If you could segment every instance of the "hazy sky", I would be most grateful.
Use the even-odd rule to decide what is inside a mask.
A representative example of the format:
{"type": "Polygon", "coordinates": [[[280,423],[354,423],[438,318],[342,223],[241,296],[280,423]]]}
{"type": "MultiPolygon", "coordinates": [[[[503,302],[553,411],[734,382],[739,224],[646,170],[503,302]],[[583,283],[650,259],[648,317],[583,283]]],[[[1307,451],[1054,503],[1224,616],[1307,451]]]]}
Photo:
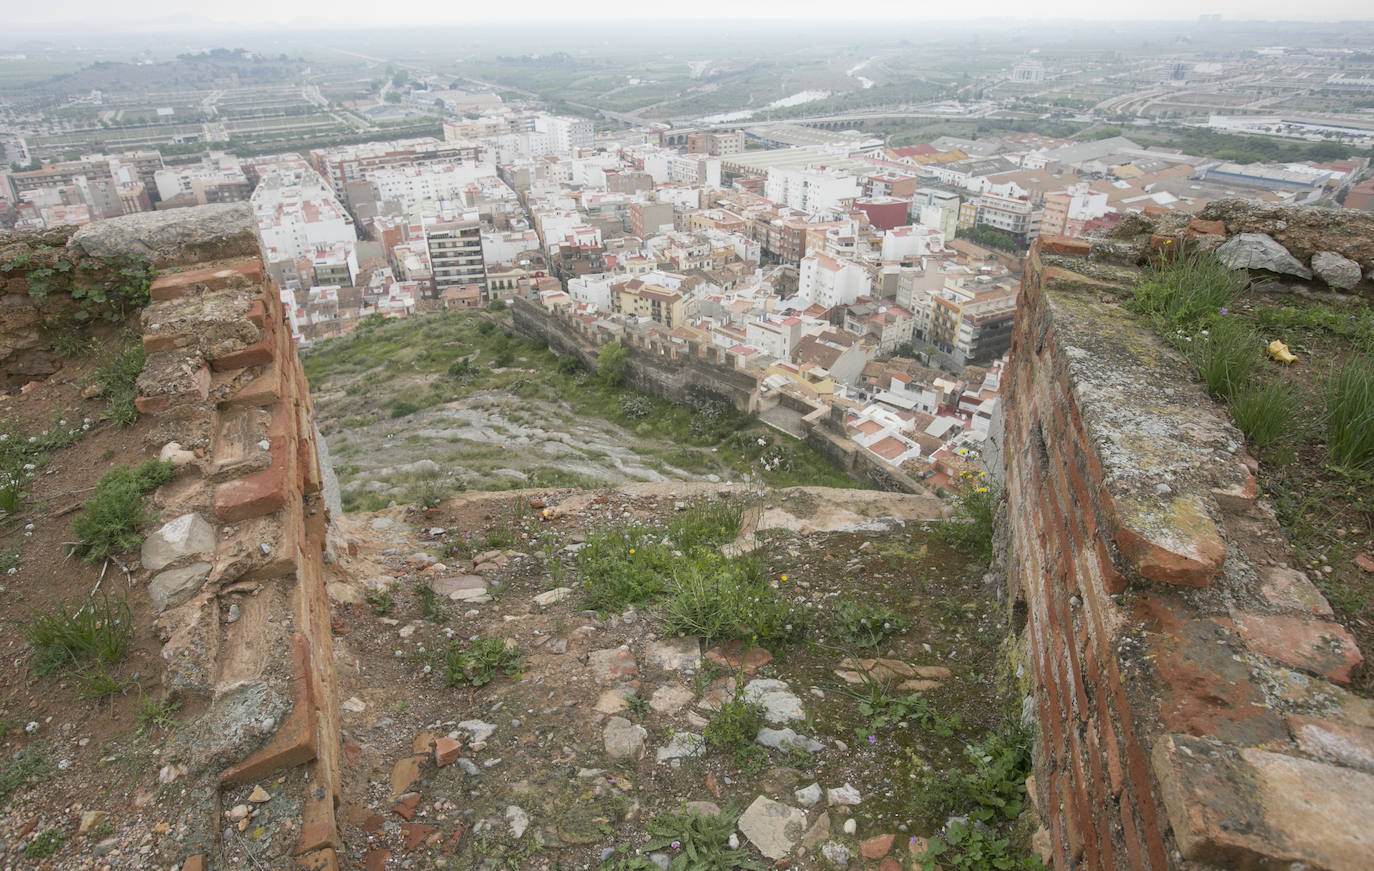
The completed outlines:
{"type": "Polygon", "coordinates": [[[215,3],[179,0],[57,0],[23,3],[5,0],[10,7],[2,17],[13,23],[53,23],[71,28],[108,21],[116,29],[138,29],[142,23],[183,17],[249,27],[284,24],[313,27],[368,26],[416,27],[473,22],[525,20],[729,19],[888,20],[948,19],[969,16],[1001,16],[1111,20],[1194,19],[1201,13],[1219,13],[1230,19],[1321,20],[1374,19],[1374,3],[1369,0],[1326,0],[1297,4],[1284,0],[1154,0],[1148,3],[1111,3],[1100,0],[1065,0],[1036,6],[1020,0],[984,0],[976,5],[921,3],[910,0],[873,0],[860,4],[820,0],[703,0],[666,4],[659,0],[577,3],[566,0],[524,0],[509,5],[489,2],[426,0],[395,5],[371,0],[237,0],[215,3]]]}

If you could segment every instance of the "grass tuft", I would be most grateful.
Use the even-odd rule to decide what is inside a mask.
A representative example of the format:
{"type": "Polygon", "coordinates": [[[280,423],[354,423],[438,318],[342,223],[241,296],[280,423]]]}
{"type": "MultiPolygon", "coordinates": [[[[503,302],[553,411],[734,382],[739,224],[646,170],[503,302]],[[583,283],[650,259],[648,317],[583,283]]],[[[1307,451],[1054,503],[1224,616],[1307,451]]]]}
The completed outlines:
{"type": "Polygon", "coordinates": [[[51,761],[45,751],[39,747],[29,747],[0,762],[0,806],[7,804],[14,794],[27,785],[45,775],[51,767],[51,761]]]}
{"type": "Polygon", "coordinates": [[[1202,328],[1213,315],[1233,303],[1240,295],[1245,285],[1244,273],[1231,270],[1211,253],[1187,255],[1156,267],[1147,279],[1135,287],[1133,298],[1125,303],[1127,309],[1153,317],[1162,334],[1182,330],[1189,335],[1202,328]]]}
{"type": "Polygon", "coordinates": [[[97,599],[92,597],[85,600],[74,611],[68,612],[60,602],[45,610],[31,611],[24,631],[26,639],[33,651],[32,666],[34,673],[40,676],[50,675],[65,667],[92,661],[102,666],[111,666],[123,660],[132,646],[134,632],[130,608],[125,600],[112,601],[107,595],[97,599]]]}
{"type": "Polygon", "coordinates": [[[1190,354],[1199,379],[1203,381],[1211,394],[1223,399],[1234,397],[1246,386],[1259,364],[1261,343],[1258,337],[1248,325],[1237,318],[1221,317],[1212,321],[1210,327],[1199,332],[1190,344],[1190,354]]]}
{"type": "Polygon", "coordinates": [[[501,638],[473,640],[465,651],[458,642],[453,642],[444,656],[444,671],[447,687],[465,686],[480,687],[488,683],[501,673],[518,680],[522,672],[525,661],[524,652],[518,647],[508,647],[501,638]]]}
{"type": "Polygon", "coordinates": [[[137,420],[138,412],[134,404],[137,397],[136,381],[142,370],[146,357],[140,335],[134,331],[125,331],[121,336],[121,345],[118,351],[96,371],[95,378],[99,396],[107,400],[107,406],[101,417],[112,421],[122,428],[128,426],[137,420]]]}
{"type": "Polygon", "coordinates": [[[1296,402],[1289,386],[1276,380],[1260,385],[1250,385],[1231,397],[1228,406],[1237,425],[1254,446],[1262,450],[1283,442],[1293,435],[1296,402]]]}
{"type": "Polygon", "coordinates": [[[72,552],[83,557],[89,562],[98,562],[113,554],[138,546],[143,540],[136,530],[140,524],[156,519],[147,511],[145,494],[173,478],[173,467],[169,462],[149,461],[137,467],[122,467],[105,474],[98,482],[93,496],[86,501],[83,512],[73,521],[73,529],[79,539],[72,552]]]}
{"type": "Polygon", "coordinates": [[[1367,356],[1349,360],[1346,365],[1332,372],[1326,384],[1327,404],[1326,422],[1328,454],[1332,464],[1354,474],[1361,474],[1374,471],[1374,361],[1367,356]]]}

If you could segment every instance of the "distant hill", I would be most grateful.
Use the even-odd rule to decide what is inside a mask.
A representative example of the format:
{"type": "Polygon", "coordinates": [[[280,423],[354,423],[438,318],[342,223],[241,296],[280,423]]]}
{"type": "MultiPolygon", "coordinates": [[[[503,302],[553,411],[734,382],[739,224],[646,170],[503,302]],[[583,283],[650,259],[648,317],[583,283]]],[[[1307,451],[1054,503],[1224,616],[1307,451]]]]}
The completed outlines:
{"type": "Polygon", "coordinates": [[[291,59],[285,55],[269,58],[241,49],[215,49],[209,52],[179,55],[176,60],[152,64],[137,64],[118,62],[99,62],[70,74],[57,76],[44,83],[34,86],[33,90],[51,93],[83,93],[95,89],[110,92],[171,88],[199,88],[248,84],[266,84],[299,81],[308,66],[303,59],[291,59]]]}

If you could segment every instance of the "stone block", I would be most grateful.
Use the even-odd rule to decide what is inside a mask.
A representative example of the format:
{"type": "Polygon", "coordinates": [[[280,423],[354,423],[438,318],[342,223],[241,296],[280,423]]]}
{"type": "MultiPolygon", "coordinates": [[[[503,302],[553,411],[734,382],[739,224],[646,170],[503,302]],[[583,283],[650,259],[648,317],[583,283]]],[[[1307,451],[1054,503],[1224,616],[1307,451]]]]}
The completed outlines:
{"type": "Polygon", "coordinates": [[[1219,737],[1232,742],[1257,744],[1282,740],[1287,732],[1281,719],[1264,705],[1264,697],[1252,683],[1249,664],[1240,657],[1228,621],[1195,616],[1190,607],[1176,597],[1150,596],[1140,598],[1134,616],[1146,631],[1147,659],[1153,663],[1160,718],[1166,730],[1219,737]]]}
{"type": "Polygon", "coordinates": [[[1332,871],[1365,871],[1374,866],[1374,827],[1369,826],[1368,809],[1374,806],[1374,775],[1296,757],[1251,748],[1241,749],[1186,735],[1166,735],[1155,746],[1151,761],[1178,848],[1186,859],[1232,868],[1286,867],[1300,865],[1332,871]]]}
{"type": "Polygon", "coordinates": [[[1120,525],[1114,537],[1120,551],[1145,579],[1189,586],[1208,586],[1221,571],[1227,554],[1227,547],[1216,525],[1208,515],[1205,503],[1195,495],[1181,494],[1170,500],[1141,498],[1122,500],[1118,503],[1120,525]]]}
{"type": "Polygon", "coordinates": [[[241,349],[211,359],[211,366],[214,371],[225,371],[269,364],[274,360],[276,351],[275,328],[270,326],[263,329],[260,339],[256,342],[241,349]]]}
{"type": "Polygon", "coordinates": [[[1290,666],[1344,684],[1349,682],[1352,670],[1364,660],[1354,639],[1347,630],[1334,622],[1302,617],[1272,616],[1238,612],[1233,615],[1237,631],[1250,649],[1290,666]]]}
{"type": "Polygon", "coordinates": [[[446,766],[454,762],[461,755],[462,745],[461,741],[447,737],[441,737],[436,740],[434,748],[434,754],[436,765],[440,767],[446,766]]]}
{"type": "Polygon", "coordinates": [[[261,283],[263,275],[261,261],[254,259],[229,264],[177,272],[163,272],[155,278],[150,288],[150,299],[154,302],[180,298],[193,289],[204,291],[216,291],[234,287],[250,287],[261,283]]]}
{"type": "Polygon", "coordinates": [[[225,408],[255,407],[262,408],[272,406],[278,402],[282,393],[282,380],[278,367],[274,364],[265,369],[264,373],[246,384],[219,404],[225,408]]]}
{"type": "Polygon", "coordinates": [[[341,868],[335,848],[325,848],[297,856],[295,860],[295,871],[337,871],[341,868]]]}
{"type": "Polygon", "coordinates": [[[1291,715],[1287,718],[1290,730],[1303,752],[1342,765],[1374,773],[1374,729],[1333,720],[1321,719],[1298,715],[1291,715]]]}
{"type": "Polygon", "coordinates": [[[303,825],[294,852],[298,855],[305,854],[324,849],[337,847],[339,843],[338,833],[336,827],[326,822],[310,822],[303,825]]]}
{"type": "Polygon", "coordinates": [[[764,856],[770,859],[777,860],[787,856],[800,841],[807,830],[806,814],[801,810],[759,795],[740,817],[738,823],[739,829],[764,856]]]}
{"type": "Polygon", "coordinates": [[[1189,223],[1188,232],[1193,235],[1218,235],[1225,236],[1226,232],[1226,227],[1223,221],[1205,220],[1198,218],[1192,218],[1189,223]]]}
{"type": "Polygon", "coordinates": [[[148,595],[154,611],[160,612],[188,601],[197,593],[208,578],[212,567],[210,563],[198,562],[184,568],[164,571],[153,577],[148,584],[148,595]]]}
{"type": "Polygon", "coordinates": [[[185,557],[214,552],[215,538],[214,528],[197,513],[186,513],[164,524],[143,542],[140,556],[143,566],[153,572],[159,572],[176,561],[185,557]]]}
{"type": "Polygon", "coordinates": [[[317,757],[319,745],[317,722],[317,710],[309,642],[304,634],[297,632],[292,635],[292,680],[293,706],[272,737],[263,748],[221,774],[221,784],[230,785],[263,779],[279,769],[301,764],[317,757]]]}
{"type": "Polygon", "coordinates": [[[1087,257],[1091,251],[1091,245],[1085,240],[1077,238],[1060,236],[1052,236],[1050,237],[1040,237],[1037,246],[1042,253],[1077,257],[1087,257]]]}
{"type": "Polygon", "coordinates": [[[285,439],[278,437],[270,441],[271,464],[267,469],[219,485],[215,490],[212,504],[215,517],[221,521],[230,522],[266,515],[285,507],[288,495],[288,446],[285,439]]]}
{"type": "Polygon", "coordinates": [[[1304,613],[1331,618],[1333,614],[1330,604],[1304,573],[1291,568],[1265,567],[1258,570],[1261,586],[1261,593],[1267,601],[1276,607],[1286,611],[1304,613]]]}

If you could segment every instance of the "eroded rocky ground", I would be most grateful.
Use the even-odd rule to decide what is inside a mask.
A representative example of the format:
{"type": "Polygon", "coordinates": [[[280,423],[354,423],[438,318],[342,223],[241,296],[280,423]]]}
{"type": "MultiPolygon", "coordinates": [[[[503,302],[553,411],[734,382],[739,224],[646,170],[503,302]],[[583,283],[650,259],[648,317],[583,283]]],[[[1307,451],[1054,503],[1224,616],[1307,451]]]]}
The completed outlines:
{"type": "Polygon", "coordinates": [[[588,609],[577,554],[598,529],[632,523],[665,523],[722,495],[723,488],[686,484],[599,491],[468,495],[435,511],[407,508],[350,517],[340,531],[352,547],[333,567],[337,661],[349,773],[346,842],[350,859],[367,868],[527,869],[667,866],[684,844],[635,858],[669,814],[686,806],[707,814],[742,815],[731,831],[741,859],[783,868],[912,867],[913,854],[945,821],[919,799],[931,773],[960,767],[964,747],[997,726],[1003,715],[994,684],[1005,627],[994,603],[996,580],[927,534],[924,523],[938,515],[939,501],[859,491],[812,489],[742,493],[730,497],[747,502],[741,534],[724,551],[756,550],[766,564],[769,587],[804,614],[805,628],[788,644],[718,643],[668,632],[653,603],[607,614],[588,609]],[[513,677],[498,668],[483,686],[446,687],[443,652],[490,638],[522,656],[513,677]],[[837,627],[836,615],[843,602],[882,603],[898,616],[879,643],[862,647],[837,627]],[[756,705],[763,718],[735,748],[707,745],[719,712],[736,695],[756,705]]]}

